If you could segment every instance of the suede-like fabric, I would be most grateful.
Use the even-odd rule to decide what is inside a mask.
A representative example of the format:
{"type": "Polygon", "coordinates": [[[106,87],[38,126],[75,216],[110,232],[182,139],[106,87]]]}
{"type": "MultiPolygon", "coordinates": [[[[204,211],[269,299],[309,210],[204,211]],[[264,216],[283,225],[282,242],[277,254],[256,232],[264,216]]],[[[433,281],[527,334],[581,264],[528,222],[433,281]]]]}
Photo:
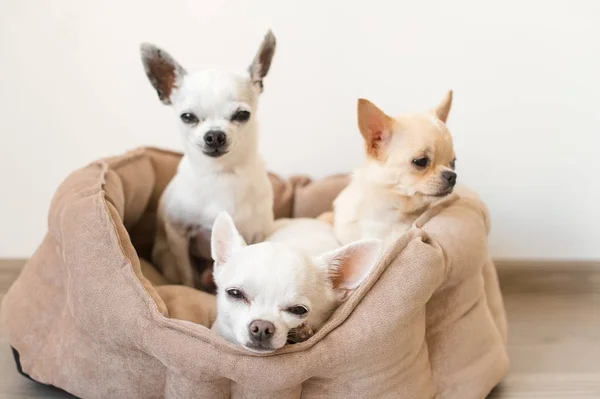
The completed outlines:
{"type": "MultiPolygon", "coordinates": [[[[19,352],[23,371],[39,382],[50,384],[84,398],[387,398],[483,398],[507,372],[506,320],[496,272],[487,251],[488,211],[477,195],[462,187],[417,219],[415,225],[388,251],[365,282],[314,336],[302,343],[288,346],[270,355],[254,354],[224,341],[205,327],[214,319],[214,297],[185,287],[165,286],[161,276],[145,259],[150,259],[158,198],[175,171],[181,154],[146,148],[96,162],[72,173],[58,189],[50,207],[48,233],[3,300],[1,311],[11,345],[19,352]]],[[[317,216],[330,210],[333,199],[348,182],[346,175],[314,182],[304,176],[284,180],[272,174],[276,217],[317,216]]]]}

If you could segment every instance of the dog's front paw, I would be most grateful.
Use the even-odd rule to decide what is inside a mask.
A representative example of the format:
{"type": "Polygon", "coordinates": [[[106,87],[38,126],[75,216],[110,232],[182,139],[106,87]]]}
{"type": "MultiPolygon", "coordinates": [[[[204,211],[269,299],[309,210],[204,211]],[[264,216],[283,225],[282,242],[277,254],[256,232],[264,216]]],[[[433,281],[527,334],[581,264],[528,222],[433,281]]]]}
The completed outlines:
{"type": "Polygon", "coordinates": [[[296,328],[291,329],[288,335],[288,344],[293,344],[303,342],[309,339],[314,333],[311,327],[306,323],[296,328]]]}

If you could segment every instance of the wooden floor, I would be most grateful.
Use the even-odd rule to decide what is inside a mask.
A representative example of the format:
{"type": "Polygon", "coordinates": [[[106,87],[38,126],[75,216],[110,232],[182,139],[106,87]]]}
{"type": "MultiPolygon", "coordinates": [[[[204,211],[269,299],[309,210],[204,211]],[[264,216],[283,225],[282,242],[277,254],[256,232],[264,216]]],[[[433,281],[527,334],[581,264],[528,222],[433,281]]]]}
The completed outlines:
{"type": "Polygon", "coordinates": [[[498,267],[509,324],[509,354],[511,361],[511,370],[508,376],[492,394],[490,398],[537,398],[560,399],[600,398],[600,264],[581,264],[577,265],[551,264],[529,267],[524,265],[499,263],[498,267]]]}
{"type": "MultiPolygon", "coordinates": [[[[600,264],[519,264],[501,262],[498,266],[509,322],[509,353],[511,360],[511,371],[502,383],[488,396],[495,399],[516,398],[572,399],[587,398],[600,398],[600,264]]],[[[47,398],[70,397],[60,391],[42,387],[17,374],[4,331],[0,325],[0,398],[25,398],[40,397],[47,398]]],[[[19,272],[23,261],[0,261],[0,301],[19,272]]]]}

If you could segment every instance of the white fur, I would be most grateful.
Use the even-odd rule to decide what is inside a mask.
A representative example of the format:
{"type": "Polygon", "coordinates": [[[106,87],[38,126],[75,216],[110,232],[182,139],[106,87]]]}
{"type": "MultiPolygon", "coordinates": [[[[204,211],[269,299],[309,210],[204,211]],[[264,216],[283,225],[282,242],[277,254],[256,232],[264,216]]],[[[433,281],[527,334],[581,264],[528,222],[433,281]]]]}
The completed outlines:
{"type": "Polygon", "coordinates": [[[272,351],[285,345],[290,330],[306,324],[314,331],[321,327],[338,305],[347,298],[348,294],[359,286],[377,261],[380,249],[379,241],[361,241],[341,248],[334,236],[332,226],[323,221],[311,219],[279,220],[275,222],[275,229],[266,242],[245,246],[237,237],[234,224],[228,221],[229,216],[224,213],[218,217],[213,230],[213,257],[215,261],[214,275],[217,286],[217,318],[212,329],[230,342],[258,351],[272,351]],[[265,320],[275,325],[275,333],[266,347],[253,347],[248,329],[253,320],[265,320]],[[310,312],[301,318],[286,311],[290,306],[304,305],[310,312]],[[233,288],[243,291],[248,300],[244,301],[230,297],[226,292],[233,288]],[[335,287],[333,280],[338,273],[344,274],[348,274],[335,287]]]}
{"type": "Polygon", "coordinates": [[[292,243],[295,248],[307,255],[311,256],[315,256],[340,247],[341,246],[333,233],[333,229],[331,225],[323,221],[307,218],[298,218],[294,219],[279,219],[274,222],[273,230],[266,240],[272,242],[292,243]]]}
{"type": "MultiPolygon", "coordinates": [[[[232,216],[244,240],[249,243],[261,242],[272,227],[273,217],[273,193],[264,164],[258,153],[258,126],[256,115],[259,95],[262,91],[262,80],[269,68],[263,68],[254,61],[252,71],[262,74],[255,76],[248,73],[237,74],[218,70],[204,70],[188,74],[170,55],[151,45],[142,45],[142,56],[147,73],[164,103],[172,105],[183,142],[184,154],[176,173],[165,190],[159,202],[157,233],[152,255],[154,263],[160,268],[171,283],[181,283],[188,286],[194,286],[194,274],[189,255],[190,251],[205,259],[210,259],[210,231],[219,212],[226,211],[232,216]],[[208,157],[205,152],[208,148],[204,140],[205,133],[216,130],[224,132],[227,138],[226,153],[219,157],[208,157]],[[156,85],[163,75],[164,65],[173,66],[175,73],[174,86],[165,92],[164,86],[156,85]],[[234,121],[231,116],[237,111],[250,111],[250,119],[245,122],[234,121]],[[179,118],[184,113],[194,114],[198,120],[197,124],[187,124],[179,118]]],[[[266,43],[274,51],[274,36],[269,32],[259,52],[264,50],[266,43]]]]}

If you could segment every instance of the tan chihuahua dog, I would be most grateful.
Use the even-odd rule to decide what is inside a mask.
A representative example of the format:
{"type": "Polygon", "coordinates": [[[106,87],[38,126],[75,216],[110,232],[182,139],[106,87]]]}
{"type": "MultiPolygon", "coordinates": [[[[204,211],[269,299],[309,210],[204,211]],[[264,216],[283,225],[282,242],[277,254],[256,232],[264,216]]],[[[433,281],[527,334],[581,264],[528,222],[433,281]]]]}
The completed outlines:
{"type": "Polygon", "coordinates": [[[344,244],[360,239],[373,238],[381,239],[387,247],[411,227],[412,223],[435,201],[451,193],[456,183],[455,156],[451,134],[445,124],[451,107],[452,95],[451,90],[438,107],[426,114],[402,115],[392,119],[367,99],[358,99],[358,127],[364,139],[367,162],[355,171],[351,182],[340,194],[334,202],[334,229],[338,240],[344,244]]]}

